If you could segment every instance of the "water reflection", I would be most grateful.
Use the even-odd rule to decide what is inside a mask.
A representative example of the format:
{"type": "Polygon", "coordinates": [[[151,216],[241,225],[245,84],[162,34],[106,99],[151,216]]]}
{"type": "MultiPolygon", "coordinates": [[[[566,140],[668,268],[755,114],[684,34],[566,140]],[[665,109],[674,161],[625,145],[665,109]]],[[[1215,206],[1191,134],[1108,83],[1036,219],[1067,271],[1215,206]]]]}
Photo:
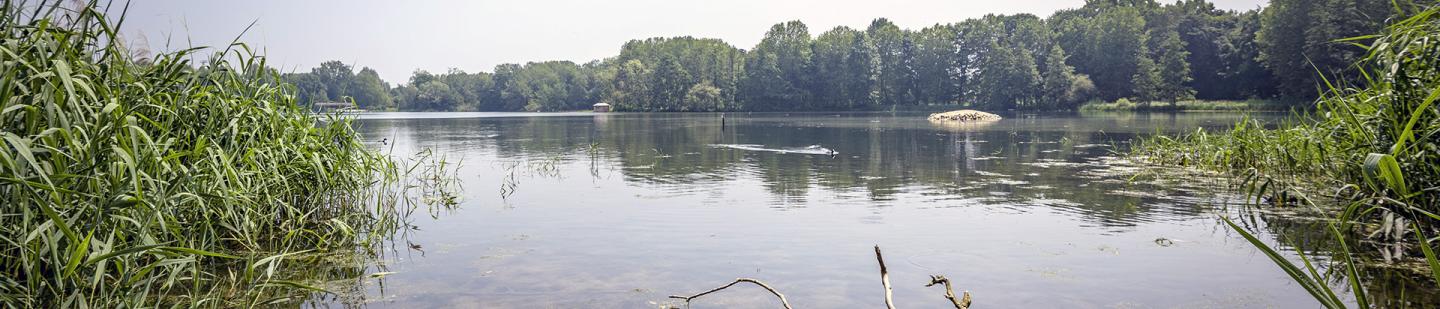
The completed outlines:
{"type": "MultiPolygon", "coordinates": [[[[994,307],[1132,307],[1219,306],[1224,307],[1311,306],[1314,302],[1271,264],[1215,221],[1217,213],[1244,200],[1222,190],[1224,183],[1212,175],[1128,164],[1114,155],[1138,135],[1166,131],[1224,128],[1245,116],[1234,114],[1140,114],[1016,115],[985,125],[956,127],[930,123],[922,113],[742,114],[721,114],[582,114],[490,118],[489,114],[447,118],[427,113],[422,120],[395,113],[364,117],[361,129],[368,138],[392,140],[397,149],[431,148],[464,160],[462,210],[421,225],[427,231],[414,237],[431,249],[427,256],[397,259],[390,265],[398,270],[374,306],[567,307],[649,307],[669,303],[664,296],[707,289],[740,276],[760,277],[785,292],[798,307],[854,307],[879,305],[869,245],[880,244],[902,264],[891,266],[897,301],[943,306],[945,300],[934,290],[920,288],[931,274],[943,273],[976,296],[976,303],[994,307]],[[1174,241],[1168,246],[1157,245],[1157,237],[1174,241]]],[[[767,293],[729,292],[696,302],[694,306],[765,307],[774,305],[767,293]]],[[[1288,227],[1254,221],[1271,233],[1289,233],[1288,227]]]]}
{"type": "Polygon", "coordinates": [[[1115,166],[1108,161],[1115,145],[1127,144],[1136,134],[1169,127],[1222,126],[1238,117],[1203,115],[1181,118],[1172,114],[1157,120],[1132,116],[1096,119],[1028,117],[954,130],[947,126],[938,131],[931,122],[885,114],[788,115],[784,114],[732,115],[723,131],[717,115],[624,114],[589,117],[526,117],[475,119],[378,120],[364,123],[368,132],[393,132],[401,139],[442,146],[454,152],[477,154],[499,160],[553,158],[618,168],[627,183],[669,187],[676,192],[702,191],[732,182],[758,180],[773,197],[772,207],[804,207],[807,196],[820,192],[843,196],[842,203],[876,207],[890,206],[902,194],[914,195],[909,199],[928,203],[969,199],[988,204],[1069,207],[1103,225],[1127,225],[1137,221],[1162,219],[1177,214],[1194,215],[1196,210],[1173,209],[1164,213],[1126,205],[1157,205],[1156,201],[1184,199],[1189,195],[1181,184],[1163,183],[1153,188],[1137,187],[1128,180],[1137,171],[1115,166]]]}

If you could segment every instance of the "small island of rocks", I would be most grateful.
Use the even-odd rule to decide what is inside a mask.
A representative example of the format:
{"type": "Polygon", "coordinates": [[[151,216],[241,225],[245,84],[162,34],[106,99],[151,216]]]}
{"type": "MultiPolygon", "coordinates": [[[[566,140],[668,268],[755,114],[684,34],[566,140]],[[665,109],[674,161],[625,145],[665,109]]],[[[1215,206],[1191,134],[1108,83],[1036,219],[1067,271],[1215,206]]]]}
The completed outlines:
{"type": "Polygon", "coordinates": [[[974,110],[958,110],[949,112],[937,113],[932,114],[927,118],[932,121],[949,121],[967,123],[972,122],[993,121],[1002,119],[1000,115],[974,110]]]}

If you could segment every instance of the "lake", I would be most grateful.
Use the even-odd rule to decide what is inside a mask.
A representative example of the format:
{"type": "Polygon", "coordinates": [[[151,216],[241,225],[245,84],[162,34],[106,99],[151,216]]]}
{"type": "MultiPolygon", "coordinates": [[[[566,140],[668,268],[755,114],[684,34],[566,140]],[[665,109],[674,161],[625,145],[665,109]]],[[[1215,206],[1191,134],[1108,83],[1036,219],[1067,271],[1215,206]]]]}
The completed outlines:
{"type": "MultiPolygon", "coordinates": [[[[1217,218],[1229,213],[1275,246],[1278,233],[1302,241],[1327,237],[1314,225],[1241,210],[1245,197],[1226,190],[1227,182],[1208,174],[1130,164],[1117,157],[1138,135],[1228,127],[1245,116],[1225,113],[1007,115],[1007,119],[980,126],[945,126],[929,123],[923,113],[856,113],[598,114],[584,113],[381,113],[360,115],[358,130],[376,146],[404,157],[429,147],[461,167],[456,171],[462,186],[458,208],[417,219],[398,250],[370,270],[395,272],[381,279],[369,279],[359,294],[320,302],[361,302],[374,307],[648,308],[684,304],[666,296],[701,292],[747,276],[773,285],[798,308],[883,307],[883,292],[873,246],[882,247],[898,307],[937,308],[948,306],[942,287],[925,287],[934,273],[948,276],[959,290],[969,290],[977,308],[1025,308],[1316,307],[1316,302],[1273,263],[1217,218]]],[[[779,301],[757,286],[741,285],[694,300],[692,307],[779,308],[779,301]]],[[[1284,115],[1257,115],[1272,121],[1284,115]]]]}

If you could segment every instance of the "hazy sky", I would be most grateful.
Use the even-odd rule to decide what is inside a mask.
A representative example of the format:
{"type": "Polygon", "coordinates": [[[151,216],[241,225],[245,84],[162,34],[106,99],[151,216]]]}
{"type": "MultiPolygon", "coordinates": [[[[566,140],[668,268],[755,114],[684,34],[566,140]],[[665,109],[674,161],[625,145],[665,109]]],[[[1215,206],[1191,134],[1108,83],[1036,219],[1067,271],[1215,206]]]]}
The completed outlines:
{"type": "MultiPolygon", "coordinates": [[[[1030,13],[1045,17],[1056,10],[1082,6],[1083,0],[810,0],[800,1],[748,0],[707,1],[695,0],[637,0],[613,1],[552,0],[484,1],[373,1],[243,0],[239,1],[171,0],[133,0],[123,31],[133,39],[143,36],[155,49],[164,49],[168,37],[170,49],[193,46],[216,46],[229,43],[253,21],[257,23],[241,40],[262,49],[272,63],[286,72],[306,71],[326,60],[340,60],[353,65],[375,68],[388,83],[404,82],[416,68],[440,73],[455,67],[469,72],[490,71],[496,64],[551,60],[571,60],[579,63],[616,55],[621,45],[630,39],[686,35],[719,38],[746,50],[754,46],[773,23],[797,19],[807,23],[813,36],[841,24],[862,30],[875,17],[887,17],[903,28],[917,29],[934,24],[954,22],[991,13],[1030,13]]],[[[1221,9],[1247,10],[1259,7],[1267,0],[1212,0],[1221,9]]]]}

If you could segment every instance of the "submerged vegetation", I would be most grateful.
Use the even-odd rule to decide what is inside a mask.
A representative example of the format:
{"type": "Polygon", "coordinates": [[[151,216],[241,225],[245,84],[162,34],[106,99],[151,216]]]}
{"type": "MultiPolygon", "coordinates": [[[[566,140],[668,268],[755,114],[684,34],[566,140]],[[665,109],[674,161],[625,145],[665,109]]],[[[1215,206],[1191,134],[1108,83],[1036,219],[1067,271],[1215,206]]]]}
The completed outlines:
{"type": "Polygon", "coordinates": [[[17,307],[231,307],[300,302],[324,287],[302,278],[357,278],[366,268],[351,260],[373,258],[381,243],[405,223],[392,195],[364,194],[378,184],[393,183],[400,174],[395,162],[363,144],[346,119],[315,117],[294,103],[294,90],[244,44],[234,44],[196,63],[204,48],[140,57],[125,46],[117,28],[124,18],[109,19],[106,6],[90,3],[73,7],[52,2],[21,4],[5,1],[0,13],[0,194],[0,278],[0,302],[17,307]]]}
{"type": "MultiPolygon", "coordinates": [[[[1308,206],[1320,210],[1336,220],[1328,226],[1338,242],[1337,257],[1353,290],[1356,304],[1369,308],[1357,263],[1350,256],[1346,240],[1355,232],[1379,241],[1417,244],[1407,254],[1424,261],[1430,270],[1425,274],[1440,283],[1440,265],[1433,251],[1435,240],[1425,235],[1439,235],[1440,223],[1440,106],[1435,105],[1440,96],[1440,7],[1429,7],[1394,23],[1379,34],[1346,39],[1348,43],[1373,39],[1360,63],[1363,80],[1358,84],[1328,83],[1330,90],[1319,99],[1312,119],[1269,128],[1256,121],[1240,121],[1228,132],[1212,133],[1201,130],[1179,137],[1158,136],[1139,143],[1133,153],[1154,163],[1218,169],[1243,177],[1248,192],[1274,206],[1308,206]],[[1345,207],[1322,207],[1337,202],[1345,207]]],[[[1328,308],[1346,307],[1306,259],[1305,271],[1282,258],[1233,223],[1229,224],[1264,251],[1328,308]]]]}

